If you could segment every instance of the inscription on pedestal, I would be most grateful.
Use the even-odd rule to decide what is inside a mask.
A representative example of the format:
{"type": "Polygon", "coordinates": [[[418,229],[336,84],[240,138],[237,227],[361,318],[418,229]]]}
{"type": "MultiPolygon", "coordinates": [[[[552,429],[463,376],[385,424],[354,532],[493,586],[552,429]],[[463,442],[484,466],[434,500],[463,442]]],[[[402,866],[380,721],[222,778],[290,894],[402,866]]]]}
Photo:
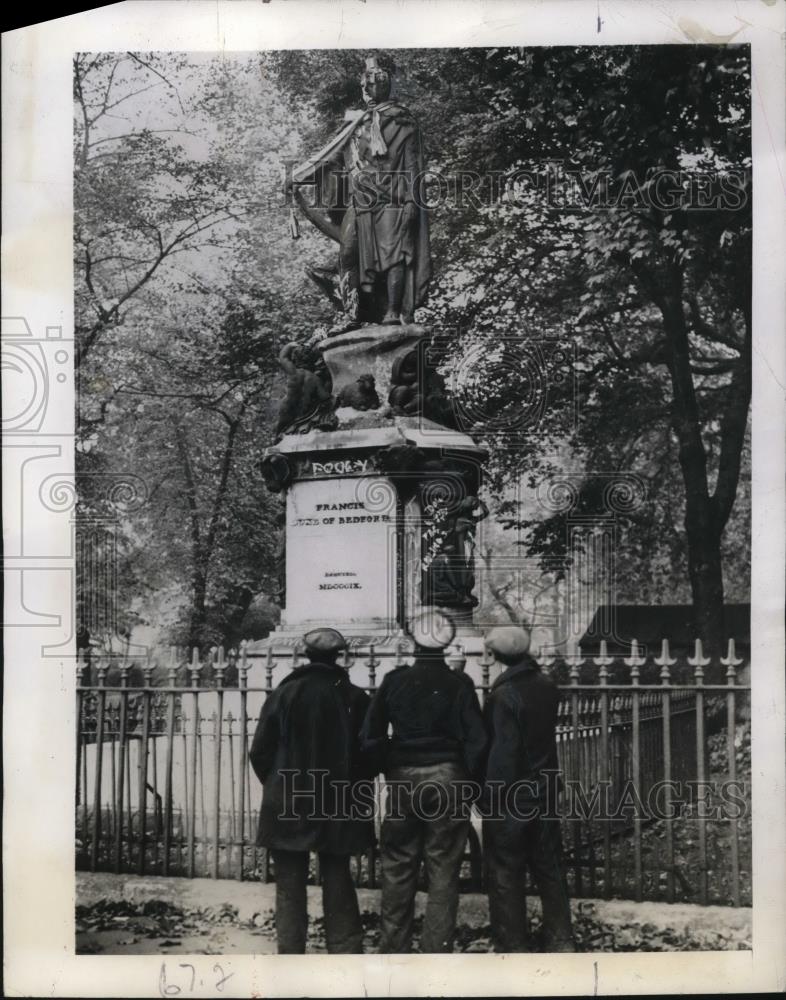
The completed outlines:
{"type": "Polygon", "coordinates": [[[390,621],[395,615],[396,587],[396,518],[395,491],[389,480],[377,476],[297,481],[287,495],[287,599],[286,622],[288,626],[315,621],[341,623],[356,621],[390,621]]]}

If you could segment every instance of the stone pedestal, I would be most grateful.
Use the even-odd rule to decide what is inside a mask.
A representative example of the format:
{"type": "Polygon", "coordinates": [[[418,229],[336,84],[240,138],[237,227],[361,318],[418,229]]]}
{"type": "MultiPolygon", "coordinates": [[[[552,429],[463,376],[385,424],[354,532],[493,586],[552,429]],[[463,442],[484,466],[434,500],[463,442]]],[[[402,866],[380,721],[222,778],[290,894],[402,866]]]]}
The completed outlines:
{"type": "Polygon", "coordinates": [[[416,348],[424,333],[423,328],[415,324],[394,326],[370,325],[325,339],[317,345],[332,375],[334,395],[338,395],[341,390],[355,383],[360,376],[367,374],[373,375],[378,396],[382,405],[386,404],[391,386],[391,373],[394,362],[416,348]]]}
{"type": "MultiPolygon", "coordinates": [[[[278,645],[297,642],[307,630],[324,624],[337,628],[357,645],[391,643],[423,603],[422,540],[420,499],[414,474],[398,471],[387,475],[380,458],[390,447],[419,449],[420,456],[434,462],[446,455],[478,466],[486,454],[469,436],[417,418],[385,418],[365,413],[362,425],[330,432],[320,431],[285,436],[271,453],[288,464],[289,480],[286,495],[286,605],[280,626],[269,640],[278,645]]],[[[444,610],[455,620],[459,637],[475,635],[470,608],[444,610]]]]}

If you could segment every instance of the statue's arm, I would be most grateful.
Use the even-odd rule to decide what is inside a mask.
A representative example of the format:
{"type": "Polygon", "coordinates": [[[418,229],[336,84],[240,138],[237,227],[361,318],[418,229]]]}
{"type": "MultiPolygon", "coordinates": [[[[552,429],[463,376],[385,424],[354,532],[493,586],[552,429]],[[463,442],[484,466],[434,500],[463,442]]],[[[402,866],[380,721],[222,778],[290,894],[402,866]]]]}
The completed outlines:
{"type": "Polygon", "coordinates": [[[279,365],[287,375],[294,375],[298,370],[291,358],[292,353],[297,346],[295,342],[290,342],[283,347],[279,353],[278,358],[279,365]]]}
{"type": "Polygon", "coordinates": [[[299,187],[294,186],[294,197],[301,210],[311,223],[321,232],[329,238],[340,243],[340,227],[330,221],[330,219],[320,213],[307,203],[302,191],[299,187]]]}

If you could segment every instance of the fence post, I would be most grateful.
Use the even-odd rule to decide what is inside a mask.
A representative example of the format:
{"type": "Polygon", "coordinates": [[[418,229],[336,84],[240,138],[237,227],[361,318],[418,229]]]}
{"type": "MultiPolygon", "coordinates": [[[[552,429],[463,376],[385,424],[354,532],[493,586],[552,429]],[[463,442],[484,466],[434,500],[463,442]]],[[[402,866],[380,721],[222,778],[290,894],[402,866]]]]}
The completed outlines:
{"type": "Polygon", "coordinates": [[[240,645],[240,664],[238,670],[238,682],[240,697],[240,764],[239,768],[240,782],[238,797],[238,804],[240,821],[239,838],[239,854],[237,876],[238,881],[243,881],[243,873],[245,838],[245,806],[246,775],[248,764],[248,755],[247,682],[248,676],[247,653],[247,644],[244,639],[240,645]]]}
{"type": "MultiPolygon", "coordinates": [[[[267,650],[266,667],[265,694],[265,698],[269,697],[273,689],[272,677],[274,666],[273,648],[270,645],[267,650]]],[[[271,859],[271,851],[267,848],[263,848],[263,883],[270,883],[271,859]]],[[[254,864],[254,868],[256,868],[258,858],[256,844],[254,840],[253,858],[254,864]]],[[[292,662],[293,668],[297,666],[296,648],[293,648],[292,655],[292,662]]],[[[249,798],[250,800],[250,770],[249,773],[249,798]]]]}
{"type": "Polygon", "coordinates": [[[120,874],[121,866],[123,816],[124,810],[123,797],[124,793],[126,749],[126,739],[128,696],[126,688],[129,668],[127,664],[123,664],[120,668],[120,678],[121,696],[118,747],[117,814],[117,822],[115,832],[115,872],[120,874]]]}
{"type": "Polygon", "coordinates": [[[671,681],[670,668],[677,661],[669,656],[669,639],[662,639],[661,655],[653,661],[661,667],[659,676],[664,689],[661,694],[663,755],[665,844],[667,879],[667,901],[673,904],[675,891],[673,824],[671,812],[672,749],[671,730],[671,694],[670,689],[671,681]]]}
{"type": "MultiPolygon", "coordinates": [[[[75,790],[75,807],[78,808],[83,798],[86,804],[86,790],[83,786],[80,771],[83,757],[82,732],[84,728],[83,717],[83,709],[84,699],[81,689],[86,663],[84,659],[84,650],[77,650],[76,665],[76,763],[75,790]]],[[[87,837],[87,827],[83,823],[84,836],[87,837]]]]}
{"type": "Polygon", "coordinates": [[[493,659],[491,654],[484,643],[479,663],[481,667],[481,701],[484,706],[489,688],[490,674],[490,669],[493,659]]]}
{"type": "Polygon", "coordinates": [[[170,650],[170,660],[167,675],[167,684],[171,689],[167,694],[167,733],[165,775],[164,832],[164,843],[163,874],[168,876],[169,872],[173,811],[173,761],[175,726],[175,708],[176,694],[174,690],[177,678],[176,647],[172,646],[170,650]]]}
{"type": "Polygon", "coordinates": [[[601,783],[605,790],[604,806],[602,816],[603,828],[604,872],[604,898],[611,898],[612,886],[610,808],[611,809],[610,793],[609,715],[608,668],[614,660],[607,653],[607,640],[600,640],[600,655],[594,659],[594,663],[599,666],[600,704],[601,719],[600,774],[601,783]]]}
{"type": "Polygon", "coordinates": [[[213,878],[217,879],[219,875],[220,810],[221,768],[223,729],[223,681],[225,669],[224,654],[224,648],[220,647],[217,651],[215,662],[215,676],[217,707],[214,725],[214,741],[215,781],[213,807],[214,811],[213,837],[214,843],[213,872],[213,878]]]}
{"type": "Polygon", "coordinates": [[[148,650],[148,655],[143,671],[143,704],[142,735],[138,765],[139,795],[139,819],[140,823],[139,842],[139,855],[137,861],[137,873],[143,876],[145,869],[145,857],[147,838],[146,822],[147,814],[147,797],[148,755],[150,731],[151,691],[153,668],[148,650]]]}
{"type": "MultiPolygon", "coordinates": [[[[571,752],[569,756],[571,763],[572,778],[580,777],[579,708],[579,696],[578,687],[580,676],[580,665],[583,661],[581,654],[580,646],[577,644],[568,651],[567,659],[570,664],[569,677],[571,688],[570,696],[571,710],[571,752]]],[[[577,896],[581,896],[583,891],[581,828],[581,818],[575,814],[572,820],[573,839],[575,892],[577,896]]],[[[572,802],[574,809],[576,802],[572,802]]]]}
{"type": "MultiPolygon", "coordinates": [[[[368,672],[369,684],[369,688],[372,692],[376,690],[376,671],[381,662],[379,658],[375,656],[375,647],[372,642],[369,646],[369,654],[366,661],[368,672]]],[[[349,652],[346,650],[345,655],[349,652]]]]}
{"type": "Polygon", "coordinates": [[[644,657],[639,656],[637,640],[633,639],[630,657],[624,661],[630,668],[632,691],[632,776],[634,792],[634,853],[635,901],[641,902],[643,894],[642,846],[641,837],[641,813],[639,806],[641,799],[641,746],[640,701],[641,695],[639,689],[640,667],[645,661],[644,657]]]}
{"type": "MultiPolygon", "coordinates": [[[[99,845],[101,834],[101,798],[104,724],[105,716],[106,698],[105,683],[107,668],[103,665],[99,665],[97,671],[98,697],[96,731],[96,758],[94,792],[93,821],[91,844],[91,871],[96,871],[99,853],[99,845]]],[[[112,793],[113,797],[115,793],[114,787],[112,793]]]]}
{"type": "Polygon", "coordinates": [[[198,691],[201,666],[199,658],[199,650],[194,646],[189,671],[190,684],[193,689],[192,696],[193,718],[191,772],[191,778],[189,812],[188,847],[188,873],[190,878],[194,878],[195,872],[196,812],[197,757],[198,753],[198,733],[200,725],[199,708],[199,695],[198,691]]]}
{"type": "MultiPolygon", "coordinates": [[[[694,678],[696,689],[696,734],[697,756],[697,783],[702,787],[706,780],[705,753],[705,709],[703,685],[704,681],[704,667],[710,663],[710,659],[704,656],[701,639],[695,639],[695,657],[688,657],[688,663],[694,667],[694,678]]],[[[707,905],[708,891],[706,820],[703,810],[698,810],[698,833],[700,864],[700,900],[703,905],[707,905]]]]}
{"type": "MultiPolygon", "coordinates": [[[[735,656],[735,639],[729,639],[727,656],[721,658],[721,663],[727,667],[726,677],[729,690],[727,694],[727,740],[728,774],[729,782],[736,782],[736,698],[734,689],[736,682],[736,669],[743,661],[735,656]]],[[[733,902],[736,907],[741,906],[740,897],[739,846],[738,825],[737,817],[733,815],[728,819],[731,829],[730,846],[733,902]]]]}

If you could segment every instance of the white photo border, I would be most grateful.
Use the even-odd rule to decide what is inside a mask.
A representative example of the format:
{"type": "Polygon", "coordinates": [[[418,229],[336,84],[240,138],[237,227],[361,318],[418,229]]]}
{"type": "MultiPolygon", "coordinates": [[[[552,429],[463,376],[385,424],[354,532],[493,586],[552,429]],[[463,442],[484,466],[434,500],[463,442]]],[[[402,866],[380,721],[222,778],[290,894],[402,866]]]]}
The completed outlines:
{"type": "MultiPolygon", "coordinates": [[[[786,986],[786,819],[784,732],[784,453],[786,361],[786,264],[783,37],[786,6],[776,0],[608,0],[367,0],[265,2],[250,0],[138,0],[20,29],[3,35],[3,316],[25,319],[35,339],[58,339],[73,353],[72,208],[72,54],[77,51],[248,51],[252,49],[661,44],[731,41],[751,44],[754,218],[752,580],[753,950],[744,952],[407,956],[222,956],[222,969],[231,978],[216,991],[213,956],[175,956],[198,970],[192,996],[493,996],[783,991],[786,986]]],[[[29,625],[5,630],[4,779],[4,934],[6,995],[159,996],[160,956],[77,956],[74,952],[74,640],[53,655],[40,656],[50,632],[29,625]]],[[[69,521],[26,492],[24,465],[38,456],[54,460],[63,478],[73,477],[74,380],[69,363],[65,380],[49,385],[51,419],[40,434],[4,438],[4,526],[7,581],[21,561],[36,574],[35,595],[24,595],[37,610],[69,608],[62,587],[73,579],[69,521]]]]}

